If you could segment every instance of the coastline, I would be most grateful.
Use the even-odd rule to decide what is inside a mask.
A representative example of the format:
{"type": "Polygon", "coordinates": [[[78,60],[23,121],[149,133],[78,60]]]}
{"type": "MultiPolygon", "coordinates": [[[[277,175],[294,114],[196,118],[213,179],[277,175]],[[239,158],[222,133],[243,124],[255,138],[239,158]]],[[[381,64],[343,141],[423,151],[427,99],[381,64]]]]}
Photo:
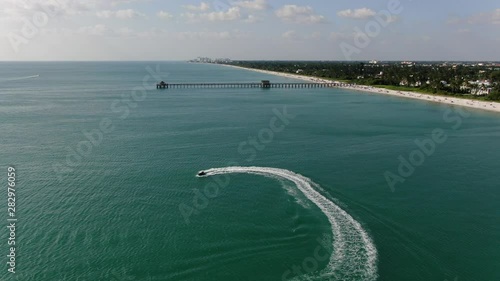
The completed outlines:
{"type": "MultiPolygon", "coordinates": [[[[496,102],[491,102],[460,98],[439,96],[416,92],[401,91],[379,88],[363,85],[350,85],[340,86],[339,88],[359,91],[369,93],[381,94],[426,101],[440,103],[444,104],[461,106],[470,108],[490,111],[500,113],[500,103],[496,102]]],[[[272,75],[288,78],[301,80],[309,82],[323,83],[339,82],[326,79],[306,76],[302,75],[278,72],[258,69],[249,68],[231,65],[220,64],[224,66],[247,70],[272,75]]]]}

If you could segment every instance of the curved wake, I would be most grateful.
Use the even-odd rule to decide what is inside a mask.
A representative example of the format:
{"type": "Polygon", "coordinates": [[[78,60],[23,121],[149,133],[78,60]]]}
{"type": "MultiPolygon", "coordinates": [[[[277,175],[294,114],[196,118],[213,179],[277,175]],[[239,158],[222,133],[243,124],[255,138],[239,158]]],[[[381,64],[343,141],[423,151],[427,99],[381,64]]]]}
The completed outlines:
{"type": "Polygon", "coordinates": [[[222,174],[237,173],[241,173],[261,175],[267,177],[285,179],[294,182],[299,190],[312,202],[319,207],[326,216],[331,224],[332,232],[332,247],[333,251],[328,264],[319,274],[304,276],[299,276],[294,280],[326,280],[355,280],[372,281],[377,279],[377,251],[375,246],[368,234],[357,221],[346,212],[313,188],[316,184],[309,179],[303,176],[284,169],[257,167],[227,167],[225,168],[215,168],[204,171],[206,177],[222,174]]]}
{"type": "Polygon", "coordinates": [[[17,77],[10,78],[6,78],[0,79],[0,82],[14,81],[30,79],[38,78],[41,75],[33,75],[29,76],[17,77]]]}

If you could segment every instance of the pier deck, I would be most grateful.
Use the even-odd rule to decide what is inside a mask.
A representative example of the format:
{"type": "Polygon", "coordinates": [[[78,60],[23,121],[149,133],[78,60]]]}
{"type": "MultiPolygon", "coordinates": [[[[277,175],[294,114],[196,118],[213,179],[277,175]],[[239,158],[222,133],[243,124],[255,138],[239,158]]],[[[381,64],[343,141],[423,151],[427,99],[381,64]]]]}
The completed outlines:
{"type": "Polygon", "coordinates": [[[171,83],[161,83],[157,84],[157,89],[167,89],[190,88],[266,88],[264,89],[271,88],[319,88],[338,87],[343,85],[340,83],[302,83],[297,83],[171,83]]]}

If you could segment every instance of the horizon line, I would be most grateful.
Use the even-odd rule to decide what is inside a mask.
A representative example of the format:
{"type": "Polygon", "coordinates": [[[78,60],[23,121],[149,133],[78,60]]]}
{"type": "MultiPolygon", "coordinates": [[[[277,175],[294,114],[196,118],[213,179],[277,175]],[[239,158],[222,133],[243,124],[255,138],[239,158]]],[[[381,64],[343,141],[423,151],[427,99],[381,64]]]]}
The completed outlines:
{"type": "MultiPolygon", "coordinates": [[[[383,62],[481,62],[500,63],[500,60],[320,60],[322,59],[314,60],[306,60],[298,59],[294,60],[286,59],[288,60],[278,59],[229,59],[233,62],[242,61],[270,62],[368,62],[372,61],[383,62]]],[[[0,63],[11,62],[75,62],[188,62],[194,59],[167,60],[161,59],[163,60],[144,59],[146,60],[0,60],[0,63]]]]}

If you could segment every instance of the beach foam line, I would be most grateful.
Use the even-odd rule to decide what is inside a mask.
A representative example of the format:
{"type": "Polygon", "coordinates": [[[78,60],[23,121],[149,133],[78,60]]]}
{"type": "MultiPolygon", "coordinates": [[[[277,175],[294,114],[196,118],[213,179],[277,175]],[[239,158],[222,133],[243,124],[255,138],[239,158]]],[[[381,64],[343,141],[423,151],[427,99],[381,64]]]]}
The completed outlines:
{"type": "Polygon", "coordinates": [[[377,279],[377,250],[369,235],[355,219],[334,203],[317,191],[313,186],[319,186],[306,177],[284,169],[260,167],[227,167],[225,168],[214,168],[204,171],[207,177],[223,174],[230,174],[235,173],[260,175],[265,177],[288,180],[294,183],[299,190],[326,215],[331,225],[332,235],[332,248],[333,252],[327,266],[319,272],[297,277],[293,280],[324,280],[355,280],[373,281],[377,279]]]}

